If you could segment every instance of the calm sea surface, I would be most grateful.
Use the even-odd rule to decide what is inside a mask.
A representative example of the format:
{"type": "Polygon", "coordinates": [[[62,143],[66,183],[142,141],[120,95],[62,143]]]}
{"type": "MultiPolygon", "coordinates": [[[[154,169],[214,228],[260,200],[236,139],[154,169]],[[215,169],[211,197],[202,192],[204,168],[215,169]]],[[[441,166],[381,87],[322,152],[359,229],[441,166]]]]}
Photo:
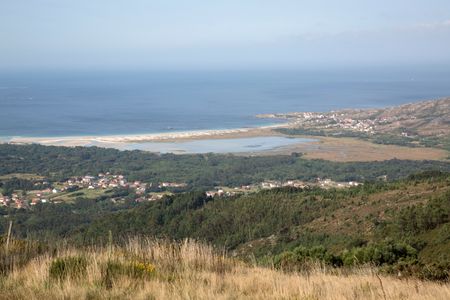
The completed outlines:
{"type": "Polygon", "coordinates": [[[450,96],[450,71],[425,70],[392,70],[376,71],[366,70],[347,72],[295,72],[291,71],[259,72],[114,72],[5,73],[0,74],[0,137],[23,136],[58,136],[131,134],[210,129],[249,127],[272,123],[275,121],[254,118],[255,114],[294,111],[324,111],[342,108],[380,107],[446,96],[450,96]]]}

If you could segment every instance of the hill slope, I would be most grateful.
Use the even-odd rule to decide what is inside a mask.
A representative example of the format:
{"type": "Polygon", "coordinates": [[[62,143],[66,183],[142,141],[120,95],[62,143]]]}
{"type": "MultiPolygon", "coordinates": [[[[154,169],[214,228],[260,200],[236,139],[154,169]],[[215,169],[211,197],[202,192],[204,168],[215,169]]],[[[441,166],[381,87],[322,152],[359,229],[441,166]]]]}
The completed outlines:
{"type": "MultiPolygon", "coordinates": [[[[323,247],[326,254],[333,255],[337,260],[329,263],[339,265],[344,264],[348,251],[384,251],[389,255],[395,255],[395,248],[411,249],[411,251],[388,260],[369,256],[365,261],[381,265],[388,265],[429,278],[442,279],[448,278],[450,268],[450,175],[441,173],[430,173],[395,182],[370,184],[346,190],[296,189],[279,189],[230,198],[208,198],[202,193],[190,193],[171,197],[136,208],[108,215],[72,232],[72,236],[83,242],[105,239],[110,229],[114,236],[139,234],[179,239],[193,237],[225,247],[241,257],[256,256],[262,259],[301,247],[323,247]],[[422,273],[424,267],[436,269],[434,274],[422,273]]],[[[354,265],[355,261],[348,261],[349,265],[354,265]]]]}
{"type": "Polygon", "coordinates": [[[416,280],[403,280],[396,278],[377,275],[375,270],[368,268],[349,270],[343,272],[315,265],[308,272],[298,273],[286,273],[270,268],[263,268],[242,263],[219,254],[210,247],[187,240],[178,244],[159,241],[140,240],[132,240],[122,247],[91,248],[87,249],[61,248],[52,256],[46,253],[16,268],[14,272],[4,276],[0,282],[0,299],[336,299],[448,299],[450,295],[450,285],[416,280]]]}
{"type": "Polygon", "coordinates": [[[376,109],[351,109],[320,113],[293,113],[268,115],[263,117],[281,118],[288,119],[293,125],[291,129],[280,129],[281,132],[294,135],[298,134],[355,137],[366,139],[376,143],[404,145],[413,147],[422,146],[441,148],[450,150],[450,97],[436,100],[413,103],[392,107],[376,109]]]}

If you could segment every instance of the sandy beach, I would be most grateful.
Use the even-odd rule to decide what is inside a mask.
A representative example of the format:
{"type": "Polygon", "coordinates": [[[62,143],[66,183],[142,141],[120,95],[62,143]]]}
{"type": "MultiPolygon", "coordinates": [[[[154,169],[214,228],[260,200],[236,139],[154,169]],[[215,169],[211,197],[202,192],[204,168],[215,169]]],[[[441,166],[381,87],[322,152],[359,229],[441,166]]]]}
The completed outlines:
{"type": "MultiPolygon", "coordinates": [[[[72,147],[79,146],[94,146],[106,148],[115,148],[121,150],[131,150],[133,146],[157,143],[172,143],[174,147],[172,153],[179,154],[190,153],[176,149],[181,143],[212,140],[227,140],[266,137],[289,137],[273,129],[293,127],[292,123],[282,123],[274,125],[251,128],[189,131],[128,135],[82,136],[54,137],[14,137],[3,141],[14,144],[26,144],[35,143],[43,145],[64,146],[72,147]]],[[[245,152],[235,153],[237,155],[288,155],[294,152],[303,153],[305,158],[314,159],[322,159],[336,161],[377,161],[390,159],[429,160],[448,160],[448,151],[432,148],[412,148],[400,146],[375,144],[352,138],[335,138],[316,136],[299,136],[299,142],[286,146],[282,146],[267,150],[249,149],[245,152]]],[[[143,149],[147,151],[152,151],[141,147],[137,147],[134,149],[143,149]]]]}
{"type": "Polygon", "coordinates": [[[191,140],[218,139],[228,139],[254,137],[278,135],[282,136],[284,135],[273,130],[279,128],[286,128],[292,125],[288,123],[272,125],[250,128],[222,129],[214,130],[208,130],[186,131],[159,133],[128,135],[115,135],[93,136],[78,136],[56,137],[13,137],[6,141],[13,144],[20,144],[37,143],[45,145],[78,146],[101,145],[111,145],[125,143],[164,142],[177,142],[191,140]]]}

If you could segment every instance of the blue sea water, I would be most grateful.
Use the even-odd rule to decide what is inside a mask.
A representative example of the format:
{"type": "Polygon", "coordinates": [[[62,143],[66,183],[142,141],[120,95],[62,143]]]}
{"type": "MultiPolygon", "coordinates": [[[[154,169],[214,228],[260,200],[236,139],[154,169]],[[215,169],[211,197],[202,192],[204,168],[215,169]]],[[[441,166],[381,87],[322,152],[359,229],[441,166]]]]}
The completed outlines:
{"type": "Polygon", "coordinates": [[[192,72],[52,72],[0,73],[0,137],[23,136],[63,136],[131,134],[194,130],[251,127],[275,122],[256,118],[255,114],[296,111],[325,111],[344,108],[382,107],[450,95],[450,70],[412,69],[333,71],[288,71],[192,72]]]}

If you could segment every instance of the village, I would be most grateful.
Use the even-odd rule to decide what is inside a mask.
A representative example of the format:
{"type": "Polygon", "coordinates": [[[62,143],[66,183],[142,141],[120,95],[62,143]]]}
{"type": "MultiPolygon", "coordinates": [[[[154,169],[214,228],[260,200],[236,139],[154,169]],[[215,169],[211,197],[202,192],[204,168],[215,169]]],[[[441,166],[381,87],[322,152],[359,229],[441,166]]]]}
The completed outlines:
{"type": "MultiPolygon", "coordinates": [[[[87,199],[96,199],[100,197],[104,197],[114,202],[124,200],[124,198],[115,196],[113,191],[126,190],[131,191],[132,199],[135,202],[157,201],[167,196],[176,193],[188,191],[188,184],[176,182],[145,183],[140,181],[133,181],[129,182],[124,175],[116,174],[112,174],[108,173],[101,173],[96,176],[87,175],[78,177],[73,177],[63,182],[56,182],[51,184],[48,188],[24,191],[20,190],[15,191],[9,196],[0,194],[0,206],[19,209],[28,209],[39,204],[55,204],[72,201],[79,197],[87,199]]],[[[252,193],[264,190],[287,187],[307,189],[306,188],[318,187],[326,189],[333,188],[347,188],[360,185],[361,183],[351,181],[349,182],[336,182],[329,179],[324,179],[318,178],[313,182],[306,182],[298,180],[289,180],[284,182],[273,180],[267,180],[263,182],[249,185],[244,185],[237,187],[227,187],[221,186],[205,192],[207,197],[229,197],[241,194],[252,193]]],[[[44,181],[43,184],[50,184],[44,181]]]]}
{"type": "MultiPolygon", "coordinates": [[[[4,206],[18,209],[23,208],[29,208],[41,203],[43,204],[47,203],[56,204],[74,200],[77,197],[92,199],[111,194],[116,190],[130,190],[134,196],[134,201],[139,202],[160,200],[165,195],[172,194],[167,190],[174,189],[182,189],[188,186],[184,183],[168,182],[159,183],[152,189],[160,192],[149,192],[148,190],[153,187],[153,183],[144,183],[140,181],[133,181],[129,182],[124,175],[113,175],[109,173],[101,173],[96,176],[87,175],[79,177],[73,177],[63,182],[53,182],[49,188],[24,191],[15,191],[9,196],[0,194],[0,206],[4,206]]],[[[115,197],[111,197],[111,201],[118,201],[122,199],[115,197]]]]}
{"type": "Polygon", "coordinates": [[[350,114],[341,112],[320,113],[310,112],[301,112],[297,113],[275,114],[264,115],[260,115],[257,117],[266,118],[270,118],[285,119],[289,120],[291,125],[297,127],[299,126],[303,128],[311,128],[316,130],[320,129],[333,130],[340,129],[366,133],[371,134],[375,133],[377,125],[389,122],[389,120],[385,119],[356,118],[350,114]]]}
{"type": "Polygon", "coordinates": [[[272,180],[268,180],[257,184],[247,185],[242,185],[244,186],[229,188],[231,187],[217,187],[213,190],[206,191],[206,195],[209,197],[229,197],[241,194],[253,192],[257,192],[263,190],[267,190],[279,188],[289,187],[303,189],[308,189],[313,187],[326,189],[337,188],[336,189],[353,187],[361,185],[361,183],[355,181],[343,182],[336,182],[330,179],[317,178],[314,182],[307,182],[299,180],[289,180],[284,182],[280,181],[272,180]]]}
{"type": "Polygon", "coordinates": [[[401,137],[414,138],[422,136],[448,135],[448,125],[446,125],[447,120],[444,116],[448,115],[449,99],[445,98],[438,101],[430,101],[420,102],[416,104],[407,104],[395,107],[381,108],[355,109],[345,109],[336,111],[324,112],[297,112],[266,114],[256,115],[260,118],[270,118],[284,120],[288,120],[288,128],[296,128],[317,133],[320,131],[337,134],[343,131],[358,133],[365,135],[388,134],[401,137]],[[441,109],[434,109],[438,104],[441,109]],[[436,120],[431,123],[430,120],[436,120]]]}

